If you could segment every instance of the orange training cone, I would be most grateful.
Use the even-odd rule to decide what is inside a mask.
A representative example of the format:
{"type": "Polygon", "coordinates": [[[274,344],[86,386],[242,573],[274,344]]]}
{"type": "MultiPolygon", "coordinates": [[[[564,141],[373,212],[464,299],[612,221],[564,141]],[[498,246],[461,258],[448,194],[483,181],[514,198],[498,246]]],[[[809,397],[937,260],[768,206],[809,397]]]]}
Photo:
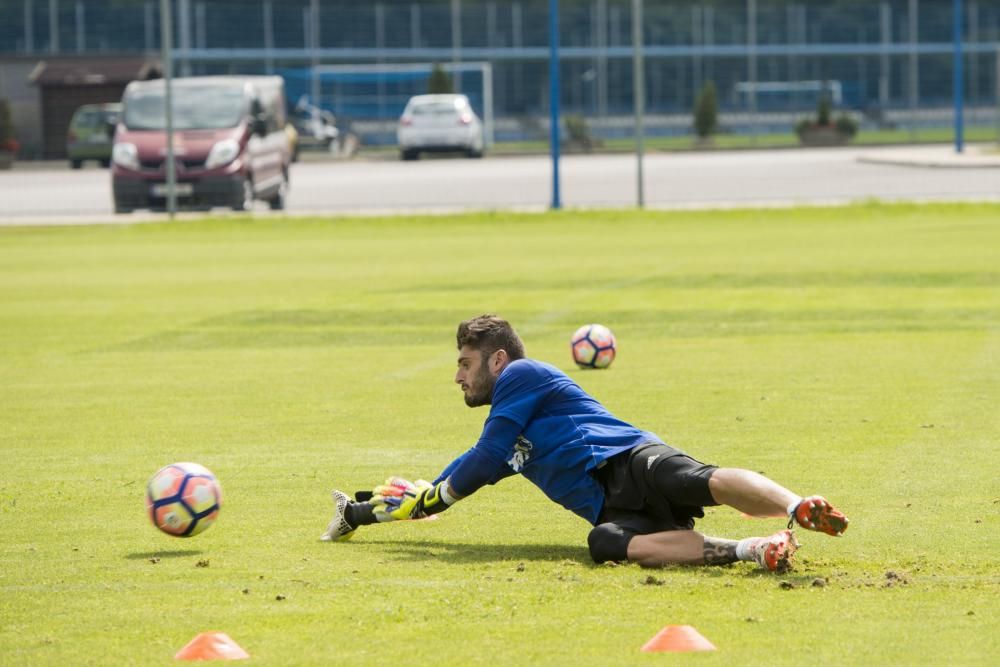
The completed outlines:
{"type": "Polygon", "coordinates": [[[680,652],[716,650],[716,647],[693,627],[689,625],[669,625],[664,628],[641,648],[641,652],[680,652]]]}
{"type": "Polygon", "coordinates": [[[174,655],[175,659],[192,661],[213,660],[232,660],[249,658],[251,656],[226,634],[221,632],[208,632],[199,634],[174,655]]]}

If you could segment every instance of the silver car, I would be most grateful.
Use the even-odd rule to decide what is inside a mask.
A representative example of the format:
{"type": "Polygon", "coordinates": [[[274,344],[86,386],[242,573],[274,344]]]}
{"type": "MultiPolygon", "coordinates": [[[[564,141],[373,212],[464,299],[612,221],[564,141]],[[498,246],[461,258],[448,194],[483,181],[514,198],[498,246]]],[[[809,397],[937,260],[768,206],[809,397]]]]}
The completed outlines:
{"type": "Polygon", "coordinates": [[[482,157],[484,145],[482,124],[465,95],[458,94],[416,95],[408,102],[400,118],[397,135],[402,160],[417,160],[421,152],[463,151],[470,158],[482,157]]]}

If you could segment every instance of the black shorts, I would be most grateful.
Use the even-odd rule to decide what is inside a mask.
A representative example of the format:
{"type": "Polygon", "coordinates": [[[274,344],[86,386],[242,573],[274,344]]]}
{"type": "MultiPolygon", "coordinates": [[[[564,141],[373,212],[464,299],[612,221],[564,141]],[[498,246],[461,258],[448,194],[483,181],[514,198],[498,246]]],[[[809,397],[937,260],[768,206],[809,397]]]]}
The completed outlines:
{"type": "Polygon", "coordinates": [[[627,535],[647,534],[664,531],[693,529],[695,520],[704,516],[703,507],[717,505],[709,489],[709,479],[718,466],[705,464],[672,447],[660,443],[640,446],[612,457],[595,472],[595,476],[605,489],[605,504],[597,524],[614,523],[627,535]]]}

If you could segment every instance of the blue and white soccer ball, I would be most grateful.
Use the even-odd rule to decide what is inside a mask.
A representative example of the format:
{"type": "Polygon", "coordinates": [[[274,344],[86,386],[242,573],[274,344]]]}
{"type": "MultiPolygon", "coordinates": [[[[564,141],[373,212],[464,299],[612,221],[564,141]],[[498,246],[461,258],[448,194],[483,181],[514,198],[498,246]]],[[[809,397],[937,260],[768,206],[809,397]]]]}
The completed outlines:
{"type": "Polygon", "coordinates": [[[616,357],[616,340],[609,328],[600,324],[589,324],[581,327],[573,334],[571,341],[571,349],[574,362],[581,368],[586,369],[590,368],[599,369],[607,368],[616,357]]]}

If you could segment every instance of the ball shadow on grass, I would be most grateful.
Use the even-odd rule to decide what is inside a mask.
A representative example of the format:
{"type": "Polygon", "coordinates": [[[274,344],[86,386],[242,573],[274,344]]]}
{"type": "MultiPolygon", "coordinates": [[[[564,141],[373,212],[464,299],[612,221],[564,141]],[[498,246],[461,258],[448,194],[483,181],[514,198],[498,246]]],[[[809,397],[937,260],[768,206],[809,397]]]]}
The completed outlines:
{"type": "Polygon", "coordinates": [[[195,556],[204,553],[199,549],[188,549],[186,550],[167,550],[143,552],[136,552],[125,555],[124,558],[131,560],[147,560],[153,558],[174,558],[195,556]]]}

